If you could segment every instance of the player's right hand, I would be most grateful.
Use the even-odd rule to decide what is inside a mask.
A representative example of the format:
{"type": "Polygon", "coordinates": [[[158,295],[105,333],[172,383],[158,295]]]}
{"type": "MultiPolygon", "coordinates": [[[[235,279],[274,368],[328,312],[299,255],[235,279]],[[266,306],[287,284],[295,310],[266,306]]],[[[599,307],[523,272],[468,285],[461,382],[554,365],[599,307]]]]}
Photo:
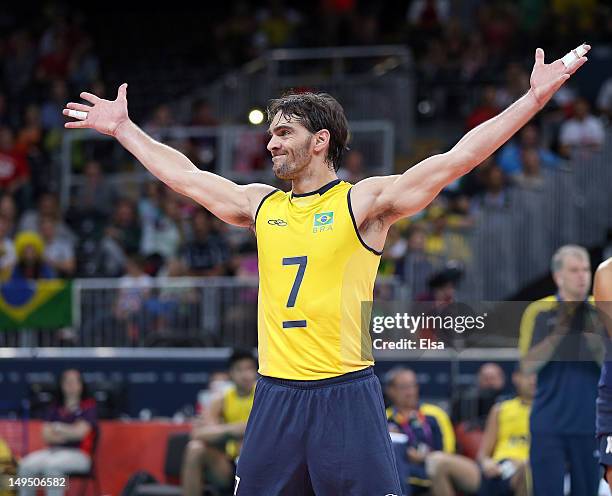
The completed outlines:
{"type": "Polygon", "coordinates": [[[71,111],[86,112],[85,118],[77,118],[78,120],[64,123],[66,128],[88,128],[93,129],[103,134],[115,136],[117,131],[122,124],[129,121],[127,105],[127,83],[123,83],[118,89],[117,98],[113,101],[100,98],[93,94],[86,92],[80,94],[81,98],[91,103],[93,106],[72,102],[68,103],[63,111],[63,115],[70,116],[71,111]]]}

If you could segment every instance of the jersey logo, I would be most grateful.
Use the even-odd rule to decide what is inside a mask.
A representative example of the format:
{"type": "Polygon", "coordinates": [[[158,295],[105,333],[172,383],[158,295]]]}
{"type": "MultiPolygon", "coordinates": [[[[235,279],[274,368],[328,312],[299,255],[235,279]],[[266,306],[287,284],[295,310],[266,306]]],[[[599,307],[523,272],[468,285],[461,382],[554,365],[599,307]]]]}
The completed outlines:
{"type": "Polygon", "coordinates": [[[608,454],[612,453],[612,436],[608,436],[607,439],[607,444],[606,448],[605,453],[608,454]]]}
{"type": "Polygon", "coordinates": [[[281,219],[268,219],[268,224],[282,227],[287,226],[287,222],[281,219]]]}
{"type": "Polygon", "coordinates": [[[333,230],[334,216],[334,212],[325,212],[321,213],[314,214],[313,233],[333,230]]]}

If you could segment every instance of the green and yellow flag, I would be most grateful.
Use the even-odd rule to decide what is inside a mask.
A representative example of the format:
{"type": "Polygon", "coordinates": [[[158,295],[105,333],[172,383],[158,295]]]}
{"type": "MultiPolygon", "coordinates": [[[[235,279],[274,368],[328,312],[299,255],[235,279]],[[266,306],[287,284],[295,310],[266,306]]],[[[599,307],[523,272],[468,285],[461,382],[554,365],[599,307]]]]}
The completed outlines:
{"type": "Polygon", "coordinates": [[[38,329],[50,329],[68,326],[72,325],[72,286],[70,281],[51,279],[52,280],[22,281],[10,281],[0,286],[0,330],[9,330],[29,328],[38,329]]]}

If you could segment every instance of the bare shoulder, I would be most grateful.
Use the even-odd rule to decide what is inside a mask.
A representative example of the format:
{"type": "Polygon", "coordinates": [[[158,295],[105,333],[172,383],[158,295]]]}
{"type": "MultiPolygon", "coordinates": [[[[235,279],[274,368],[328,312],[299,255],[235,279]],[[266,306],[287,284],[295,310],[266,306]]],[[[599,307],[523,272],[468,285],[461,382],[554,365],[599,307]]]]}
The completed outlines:
{"type": "Polygon", "coordinates": [[[370,195],[378,195],[383,189],[387,185],[397,179],[398,175],[393,175],[389,176],[375,176],[364,179],[355,184],[352,189],[352,198],[363,195],[367,196],[370,195]]]}
{"type": "Polygon", "coordinates": [[[245,212],[246,218],[243,226],[254,230],[256,214],[263,200],[269,195],[278,190],[270,185],[259,183],[252,183],[250,184],[238,186],[237,194],[241,197],[239,200],[242,205],[242,211],[245,212]]]}
{"type": "Polygon", "coordinates": [[[375,176],[364,179],[353,186],[351,194],[351,204],[357,225],[361,225],[361,223],[378,211],[376,205],[383,191],[400,176],[391,174],[390,176],[375,176]]]}
{"type": "Polygon", "coordinates": [[[593,294],[596,301],[599,307],[605,305],[608,310],[612,310],[611,305],[612,307],[612,257],[599,265],[595,275],[594,281],[593,294]]]}
{"type": "Polygon", "coordinates": [[[601,274],[603,276],[612,276],[612,258],[609,258],[600,264],[597,269],[597,274],[601,274]]]}
{"type": "Polygon", "coordinates": [[[253,218],[262,200],[268,195],[277,190],[277,189],[272,186],[260,183],[252,183],[244,186],[240,186],[240,193],[243,194],[248,201],[253,218]]]}

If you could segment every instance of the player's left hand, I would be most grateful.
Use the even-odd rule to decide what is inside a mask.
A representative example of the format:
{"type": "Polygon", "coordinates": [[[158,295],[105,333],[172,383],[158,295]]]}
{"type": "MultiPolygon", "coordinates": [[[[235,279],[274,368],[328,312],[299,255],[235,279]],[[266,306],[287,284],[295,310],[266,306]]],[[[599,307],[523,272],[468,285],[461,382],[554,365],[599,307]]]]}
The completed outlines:
{"type": "Polygon", "coordinates": [[[591,45],[583,44],[562,57],[547,65],[544,61],[544,52],[541,48],[537,48],[535,54],[535,62],[530,79],[531,91],[541,108],[547,103],[554,94],[570,77],[578,69],[588,60],[585,54],[591,49],[591,45]]]}

